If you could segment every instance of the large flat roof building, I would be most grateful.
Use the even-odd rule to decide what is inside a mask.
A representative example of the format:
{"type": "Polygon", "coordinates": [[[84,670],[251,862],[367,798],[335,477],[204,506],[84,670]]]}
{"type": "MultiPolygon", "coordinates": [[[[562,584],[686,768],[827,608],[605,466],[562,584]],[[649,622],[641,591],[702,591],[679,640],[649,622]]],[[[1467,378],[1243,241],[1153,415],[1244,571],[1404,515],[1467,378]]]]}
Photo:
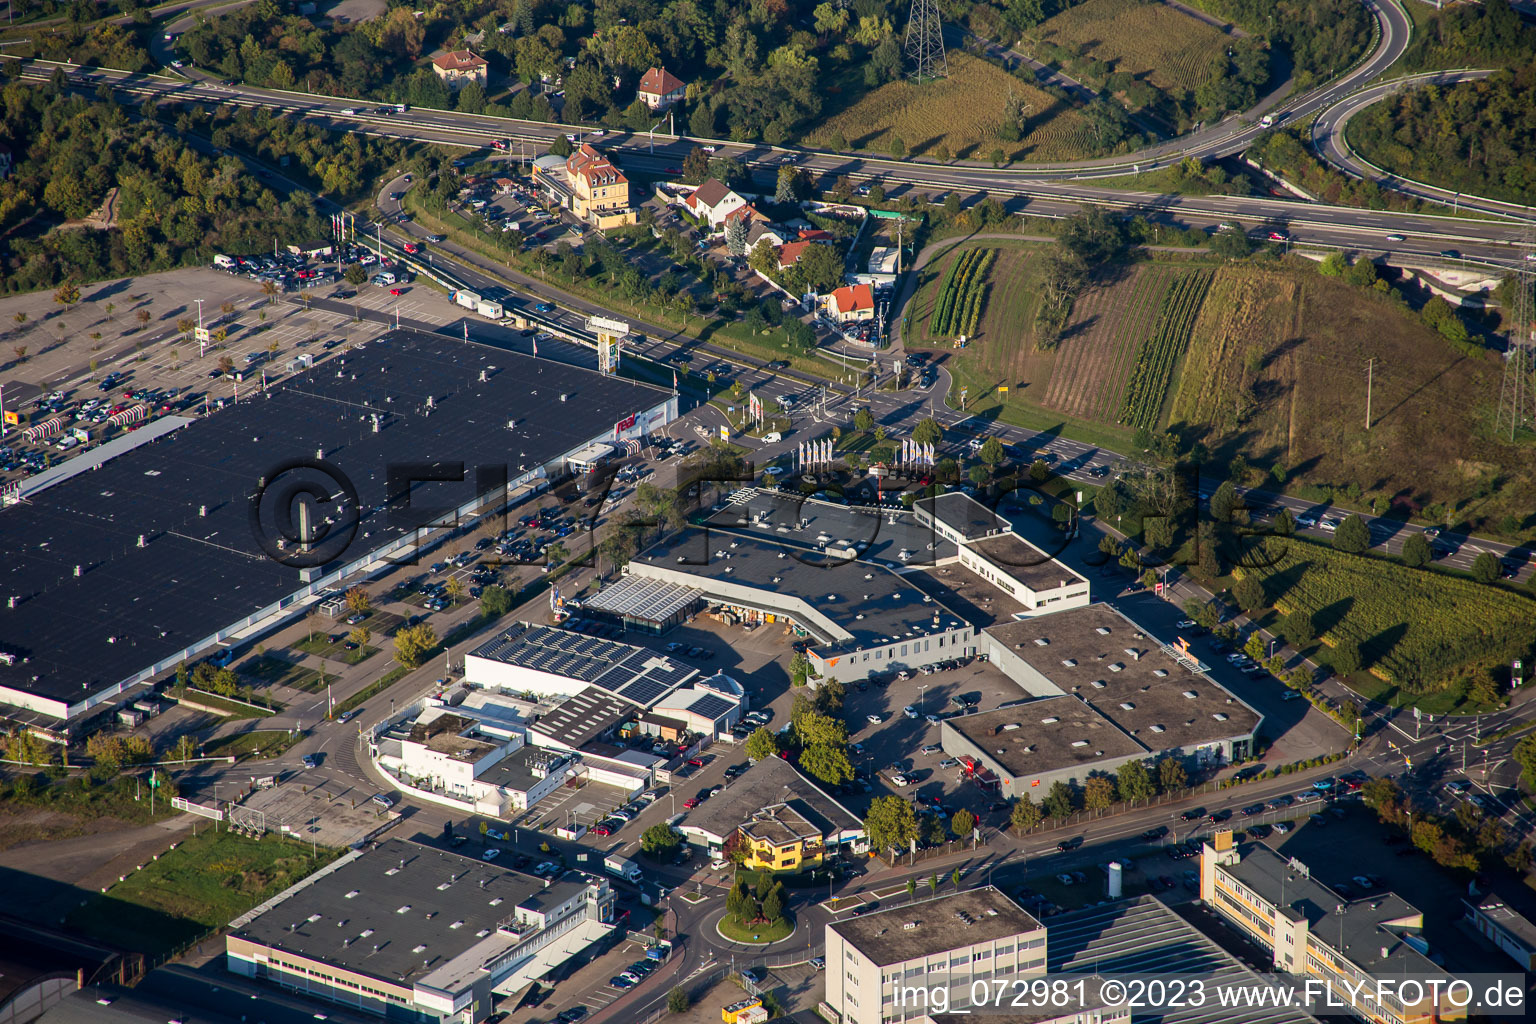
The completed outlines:
{"type": "Polygon", "coordinates": [[[615,440],[615,425],[634,417],[628,436],[658,427],[676,416],[676,398],[663,390],[567,364],[424,332],[398,329],[267,388],[242,391],[239,402],[0,509],[0,530],[9,539],[0,588],[0,715],[45,731],[61,731],[110,708],[137,686],[216,645],[229,645],[302,613],[323,590],[347,576],[387,569],[384,557],[410,558],[423,525],[466,516],[536,478],[564,472],[563,457],[598,439],[615,440]],[[272,536],[265,548],[251,526],[250,499],[265,488],[276,494],[296,482],[310,482],[331,499],[331,534],[309,553],[312,569],[291,564],[297,550],[272,536]],[[390,508],[389,467],[404,462],[465,464],[466,483],[415,485],[409,507],[390,508]],[[507,480],[477,495],[477,466],[503,467],[507,480]],[[281,467],[289,460],[314,460],[318,452],[331,471],[281,467]],[[337,479],[344,473],[356,497],[337,479]]]}
{"type": "Polygon", "coordinates": [[[1376,978],[1412,975],[1444,975],[1444,971],[1430,959],[1423,935],[1423,913],[1392,892],[1351,900],[1314,878],[1306,866],[1258,842],[1236,844],[1230,830],[1221,830],[1203,847],[1201,861],[1201,898],[1227,922],[1271,956],[1275,970],[1322,979],[1342,1005],[1348,1005],[1352,992],[1364,995],[1354,1006],[1355,1014],[1378,1024],[1408,1024],[1466,1017],[1449,1002],[1436,1006],[1432,996],[1417,1004],[1406,1004],[1395,998],[1395,990],[1385,991],[1383,1003],[1375,1002],[1376,978]]]}
{"type": "Polygon", "coordinates": [[[642,708],[649,708],[675,689],[700,675],[698,670],[649,649],[590,636],[572,630],[519,622],[467,653],[465,660],[465,681],[472,686],[515,693],[574,695],[590,689],[642,708]]]}
{"type": "Polygon", "coordinates": [[[885,567],[842,555],[811,558],[760,537],[714,531],[702,551],[699,532],[651,547],[629,563],[628,574],[697,588],[709,599],[725,605],[747,619],[787,618],[819,642],[808,653],[817,674],[845,681],[865,678],[872,673],[909,669],[974,652],[977,631],[940,602],[904,581],[899,574],[885,567]]]}
{"type": "Polygon", "coordinates": [[[946,985],[952,992],[969,993],[973,980],[1027,978],[1045,974],[1047,935],[1045,926],[994,886],[982,886],[826,924],[826,988],[822,1014],[835,1024],[880,1024],[887,1021],[920,1021],[930,1009],[925,1000],[905,998],[907,988],[946,985]]]}
{"type": "Polygon", "coordinates": [[[572,875],[552,883],[472,858],[392,838],[365,852],[354,852],[231,923],[226,939],[226,963],[231,971],[392,1019],[477,1022],[490,1013],[491,993],[515,991],[606,935],[612,929],[612,892],[603,877],[572,875]]]}

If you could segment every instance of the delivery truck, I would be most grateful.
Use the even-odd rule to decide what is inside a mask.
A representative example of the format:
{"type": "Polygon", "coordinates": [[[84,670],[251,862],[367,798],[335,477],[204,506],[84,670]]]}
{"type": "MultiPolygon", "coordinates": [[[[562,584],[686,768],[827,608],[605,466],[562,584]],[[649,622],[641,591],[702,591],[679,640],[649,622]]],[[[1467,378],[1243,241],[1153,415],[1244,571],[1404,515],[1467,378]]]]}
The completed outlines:
{"type": "Polygon", "coordinates": [[[637,883],[641,876],[641,867],[633,861],[623,857],[612,855],[605,857],[604,864],[605,870],[609,873],[632,883],[637,883]]]}

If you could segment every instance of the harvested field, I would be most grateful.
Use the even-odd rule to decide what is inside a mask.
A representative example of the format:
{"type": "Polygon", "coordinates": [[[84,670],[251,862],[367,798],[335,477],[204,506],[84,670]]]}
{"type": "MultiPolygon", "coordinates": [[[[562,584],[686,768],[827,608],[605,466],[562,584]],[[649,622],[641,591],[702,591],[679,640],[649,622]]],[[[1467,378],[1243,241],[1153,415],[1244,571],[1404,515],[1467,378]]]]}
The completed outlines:
{"type": "Polygon", "coordinates": [[[1175,267],[1153,264],[1137,264],[1117,281],[1089,288],[1074,303],[1072,316],[1058,346],[1056,371],[1040,399],[1045,405],[1073,416],[1116,422],[1119,414],[1124,386],[1138,345],[1152,334],[1163,298],[1178,273],[1175,267]]]}
{"type": "Polygon", "coordinates": [[[1126,71],[1176,96],[1186,90],[1193,92],[1212,75],[1213,58],[1228,44],[1228,37],[1213,27],[1155,0],[1086,0],[1050,18],[1029,34],[1029,38],[1069,49],[1112,66],[1115,71],[1126,71]]]}
{"type": "Polygon", "coordinates": [[[942,143],[956,157],[986,158],[994,148],[1001,148],[1010,160],[1068,160],[1092,155],[1087,123],[1079,110],[985,61],[958,51],[948,55],[949,78],[919,85],[909,81],[892,82],[871,91],[828,120],[808,138],[813,145],[828,146],[834,133],[842,135],[853,149],[888,150],[894,138],[900,138],[913,155],[931,154],[942,143]],[[1028,104],[1032,112],[1022,142],[1004,144],[997,135],[1007,116],[1010,91],[1016,102],[1028,104]]]}

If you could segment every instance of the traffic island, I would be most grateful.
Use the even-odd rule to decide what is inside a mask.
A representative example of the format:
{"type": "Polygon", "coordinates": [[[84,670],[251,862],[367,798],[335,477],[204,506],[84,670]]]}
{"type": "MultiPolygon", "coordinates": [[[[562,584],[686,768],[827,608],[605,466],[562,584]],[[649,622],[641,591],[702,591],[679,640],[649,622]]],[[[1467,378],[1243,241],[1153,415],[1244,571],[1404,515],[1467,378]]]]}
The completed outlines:
{"type": "Polygon", "coordinates": [[[727,913],[716,922],[716,929],[720,936],[728,941],[745,944],[766,946],[787,939],[795,933],[797,925],[793,917],[787,913],[774,922],[755,922],[748,924],[738,923],[732,915],[727,913]]]}

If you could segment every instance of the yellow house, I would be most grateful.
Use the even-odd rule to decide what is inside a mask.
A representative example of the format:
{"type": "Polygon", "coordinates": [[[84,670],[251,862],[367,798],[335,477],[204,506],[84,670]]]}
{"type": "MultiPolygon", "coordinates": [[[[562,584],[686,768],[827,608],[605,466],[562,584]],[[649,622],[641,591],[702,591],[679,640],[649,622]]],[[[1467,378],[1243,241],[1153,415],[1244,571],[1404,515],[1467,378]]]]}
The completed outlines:
{"type": "Polygon", "coordinates": [[[758,810],[750,820],[739,827],[747,857],[744,866],[751,869],[791,873],[817,868],[823,861],[827,847],[821,829],[787,804],[776,804],[758,810]]]}
{"type": "Polygon", "coordinates": [[[583,144],[566,159],[567,183],[571,191],[571,210],[579,217],[601,228],[611,227],[634,222],[634,213],[630,208],[630,193],[628,180],[609,159],[589,144],[583,144]]]}

